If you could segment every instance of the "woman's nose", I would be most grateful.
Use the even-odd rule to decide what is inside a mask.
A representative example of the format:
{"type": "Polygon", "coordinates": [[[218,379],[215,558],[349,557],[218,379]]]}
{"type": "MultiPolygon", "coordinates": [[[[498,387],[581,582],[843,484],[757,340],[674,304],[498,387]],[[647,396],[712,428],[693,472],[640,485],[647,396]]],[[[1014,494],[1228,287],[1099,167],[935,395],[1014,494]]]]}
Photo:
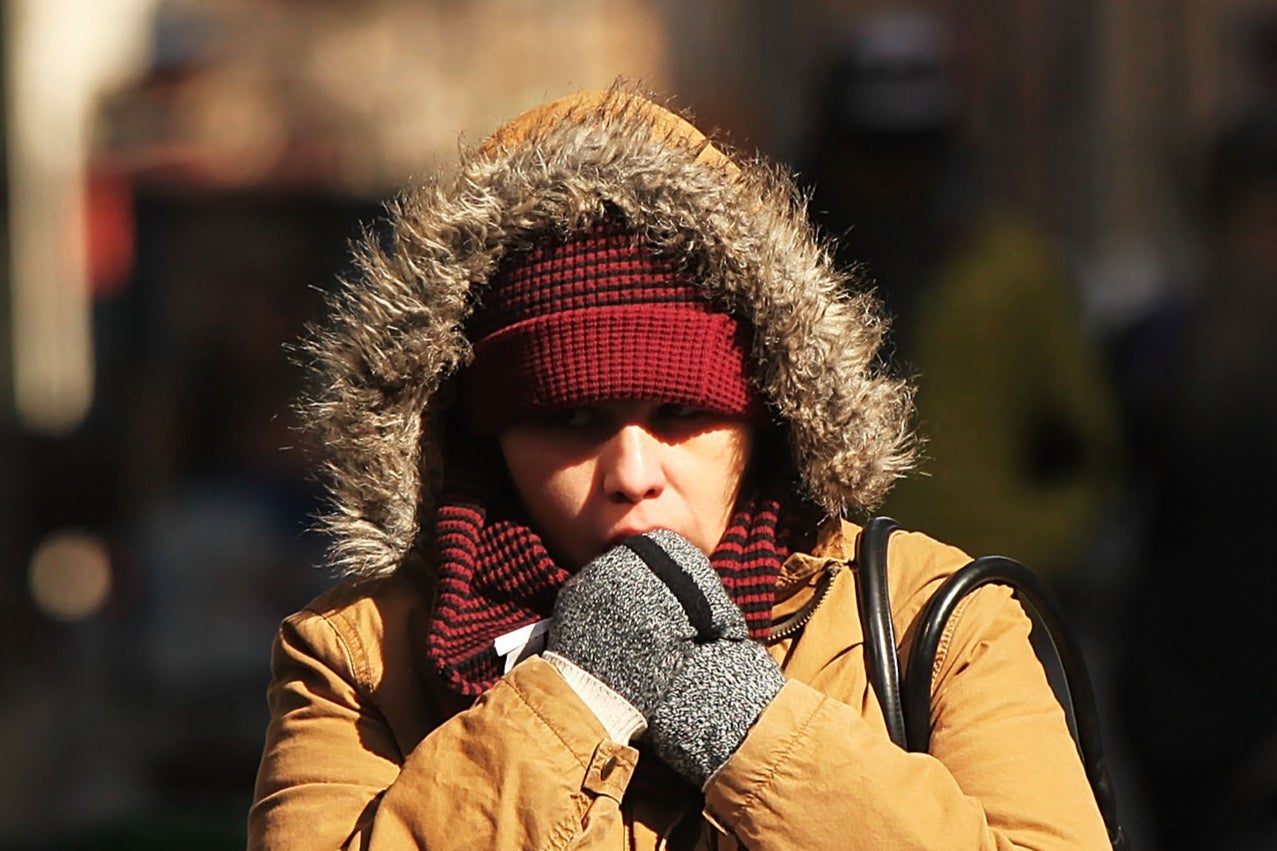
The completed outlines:
{"type": "Polygon", "coordinates": [[[600,459],[602,466],[602,485],[607,496],[611,501],[621,503],[632,503],[659,496],[665,486],[664,473],[660,457],[661,443],[647,429],[637,424],[625,424],[609,440],[600,459]]]}

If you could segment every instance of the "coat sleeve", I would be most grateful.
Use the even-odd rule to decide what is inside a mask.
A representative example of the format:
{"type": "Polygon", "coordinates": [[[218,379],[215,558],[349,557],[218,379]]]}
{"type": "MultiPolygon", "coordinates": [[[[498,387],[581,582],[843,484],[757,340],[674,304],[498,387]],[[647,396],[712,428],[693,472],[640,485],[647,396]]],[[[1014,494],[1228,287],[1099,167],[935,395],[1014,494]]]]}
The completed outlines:
{"type": "Polygon", "coordinates": [[[962,609],[947,654],[935,673],[930,754],[906,753],[865,720],[861,711],[792,679],[760,717],[740,748],[707,787],[707,816],[749,848],[871,849],[892,848],[1011,849],[1108,849],[1107,836],[1064,717],[1028,641],[1029,620],[1004,588],[983,588],[962,609]]]}
{"type": "Polygon", "coordinates": [[[541,659],[527,659],[469,708],[434,728],[405,755],[375,698],[360,682],[358,653],[326,619],[312,612],[289,619],[279,631],[272,654],[273,678],[268,694],[271,718],[249,821],[249,849],[339,848],[363,851],[466,848],[590,848],[620,827],[619,801],[638,756],[635,750],[608,740],[602,726],[553,669],[541,659]]]}

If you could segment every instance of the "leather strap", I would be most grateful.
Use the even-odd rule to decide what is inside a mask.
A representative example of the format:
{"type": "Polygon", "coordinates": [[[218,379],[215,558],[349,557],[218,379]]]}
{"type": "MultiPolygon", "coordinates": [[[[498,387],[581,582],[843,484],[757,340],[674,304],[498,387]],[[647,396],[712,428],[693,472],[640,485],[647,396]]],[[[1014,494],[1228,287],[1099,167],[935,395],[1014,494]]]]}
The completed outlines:
{"type": "Polygon", "coordinates": [[[858,538],[856,558],[857,570],[856,595],[865,641],[865,656],[869,679],[877,695],[891,740],[902,748],[908,749],[907,729],[902,699],[900,669],[891,610],[887,577],[887,547],[890,535],[901,527],[889,517],[876,517],[867,524],[858,538]]]}

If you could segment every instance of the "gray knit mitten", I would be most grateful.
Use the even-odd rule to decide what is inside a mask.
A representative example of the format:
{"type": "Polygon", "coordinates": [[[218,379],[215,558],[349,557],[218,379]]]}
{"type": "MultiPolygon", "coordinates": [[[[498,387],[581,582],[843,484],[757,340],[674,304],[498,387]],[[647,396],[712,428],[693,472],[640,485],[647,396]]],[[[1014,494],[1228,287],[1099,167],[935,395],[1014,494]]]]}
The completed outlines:
{"type": "Polygon", "coordinates": [[[662,760],[700,788],[739,747],[753,723],[784,685],[785,680],[777,664],[760,645],[749,639],[742,616],[739,638],[724,636],[705,644],[693,645],[682,669],[670,685],[666,698],[648,719],[647,737],[662,760]]]}
{"type": "Polygon", "coordinates": [[[649,722],[648,737],[661,759],[699,786],[737,749],[754,720],[785,683],[777,664],[750,637],[742,614],[727,594],[705,555],[683,537],[663,529],[630,539],[586,565],[560,590],[547,647],[585,669],[633,704],[649,722]]]}

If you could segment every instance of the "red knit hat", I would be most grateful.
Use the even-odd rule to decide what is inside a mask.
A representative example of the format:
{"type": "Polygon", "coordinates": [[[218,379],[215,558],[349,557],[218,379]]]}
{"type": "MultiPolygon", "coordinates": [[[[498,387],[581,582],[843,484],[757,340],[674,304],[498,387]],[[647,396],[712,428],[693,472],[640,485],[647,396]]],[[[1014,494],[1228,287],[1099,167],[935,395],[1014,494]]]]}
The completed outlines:
{"type": "Polygon", "coordinates": [[[691,277],[676,263],[655,253],[619,224],[607,221],[569,238],[545,238],[506,263],[493,276],[470,326],[475,356],[465,378],[464,404],[468,424],[477,435],[494,436],[507,426],[540,411],[620,399],[652,399],[735,416],[755,416],[762,408],[748,378],[748,329],[729,315],[713,309],[691,277]]]}

